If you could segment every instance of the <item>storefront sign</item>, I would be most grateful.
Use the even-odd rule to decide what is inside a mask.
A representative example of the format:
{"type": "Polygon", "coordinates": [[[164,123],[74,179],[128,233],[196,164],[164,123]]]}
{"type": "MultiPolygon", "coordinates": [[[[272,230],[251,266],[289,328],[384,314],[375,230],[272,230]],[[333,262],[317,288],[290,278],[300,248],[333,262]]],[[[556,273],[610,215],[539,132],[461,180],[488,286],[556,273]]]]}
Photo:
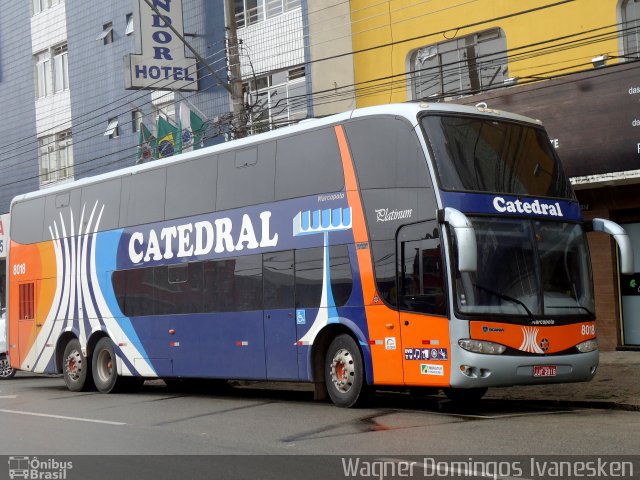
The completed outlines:
{"type": "Polygon", "coordinates": [[[137,26],[135,33],[138,44],[139,54],[130,54],[126,62],[126,88],[135,89],[198,91],[198,84],[197,63],[195,58],[185,57],[185,46],[180,36],[184,37],[183,23],[182,0],[149,0],[154,9],[144,0],[137,0],[138,9],[135,13],[134,21],[137,26]],[[174,28],[179,34],[169,27],[174,28]]]}
{"type": "Polygon", "coordinates": [[[535,83],[501,89],[486,93],[454,100],[457,103],[475,105],[480,102],[485,102],[489,108],[503,110],[528,116],[542,121],[563,164],[566,173],[571,177],[635,170],[640,169],[640,63],[632,62],[573,74],[535,83]]]}
{"type": "Polygon", "coordinates": [[[626,296],[640,296],[640,273],[636,272],[636,273],[628,275],[620,275],[620,291],[621,295],[626,296]]]}
{"type": "Polygon", "coordinates": [[[0,215],[0,258],[6,258],[8,249],[9,241],[9,214],[0,215]]]}

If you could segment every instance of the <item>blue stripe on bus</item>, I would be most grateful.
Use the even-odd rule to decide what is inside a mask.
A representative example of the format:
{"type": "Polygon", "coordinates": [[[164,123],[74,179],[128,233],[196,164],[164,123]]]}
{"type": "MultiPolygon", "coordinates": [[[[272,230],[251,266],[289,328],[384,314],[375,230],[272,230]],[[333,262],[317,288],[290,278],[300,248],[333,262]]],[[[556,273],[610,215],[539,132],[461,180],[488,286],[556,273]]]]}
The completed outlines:
{"type": "Polygon", "coordinates": [[[98,279],[99,287],[109,310],[126,336],[128,341],[139,351],[143,359],[148,357],[135,329],[133,327],[129,318],[122,315],[114,292],[110,274],[116,269],[117,252],[123,230],[122,229],[105,232],[102,232],[97,235],[96,244],[96,275],[98,279]]]}

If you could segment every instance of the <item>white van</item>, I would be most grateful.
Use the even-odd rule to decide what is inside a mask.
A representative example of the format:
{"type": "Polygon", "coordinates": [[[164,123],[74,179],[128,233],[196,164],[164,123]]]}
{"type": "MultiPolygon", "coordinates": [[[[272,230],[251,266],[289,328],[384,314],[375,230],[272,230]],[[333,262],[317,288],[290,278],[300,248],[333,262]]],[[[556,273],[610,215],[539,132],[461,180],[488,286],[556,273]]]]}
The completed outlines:
{"type": "Polygon", "coordinates": [[[0,380],[9,379],[15,375],[16,371],[15,369],[11,368],[8,355],[7,334],[6,309],[2,308],[0,311],[0,380]]]}

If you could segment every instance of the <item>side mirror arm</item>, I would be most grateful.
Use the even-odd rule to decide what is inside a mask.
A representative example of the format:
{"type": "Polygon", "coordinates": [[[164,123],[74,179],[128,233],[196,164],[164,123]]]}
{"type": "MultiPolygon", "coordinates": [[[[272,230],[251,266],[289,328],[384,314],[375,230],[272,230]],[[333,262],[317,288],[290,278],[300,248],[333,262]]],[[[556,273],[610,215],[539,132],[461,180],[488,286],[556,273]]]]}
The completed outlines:
{"type": "Polygon", "coordinates": [[[447,206],[439,215],[441,221],[450,225],[456,238],[458,249],[458,270],[462,272],[477,272],[477,248],[475,232],[472,223],[463,213],[456,209],[447,206]]]}
{"type": "Polygon", "coordinates": [[[634,256],[630,238],[623,227],[612,221],[600,218],[594,218],[592,221],[592,230],[598,232],[603,232],[613,236],[619,248],[620,254],[620,272],[624,274],[630,274],[634,273],[634,256]]]}

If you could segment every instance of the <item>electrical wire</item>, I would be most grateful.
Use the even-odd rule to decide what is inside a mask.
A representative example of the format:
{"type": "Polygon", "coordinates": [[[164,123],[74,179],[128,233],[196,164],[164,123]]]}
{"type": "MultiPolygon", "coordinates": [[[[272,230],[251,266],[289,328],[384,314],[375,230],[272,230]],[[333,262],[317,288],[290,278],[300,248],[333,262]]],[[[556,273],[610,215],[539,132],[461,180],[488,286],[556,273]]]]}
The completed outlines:
{"type": "MultiPolygon", "coordinates": [[[[400,80],[390,80],[391,83],[387,82],[386,84],[380,84],[368,87],[365,91],[363,88],[358,88],[357,84],[352,84],[352,90],[351,94],[356,93],[359,99],[364,95],[374,95],[378,93],[381,89],[388,88],[389,84],[393,85],[401,82],[406,85],[406,73],[403,74],[391,76],[392,77],[404,77],[400,80]]],[[[322,92],[314,92],[311,96],[320,101],[326,104],[340,99],[340,97],[346,95],[343,93],[336,94],[335,92],[331,93],[330,94],[330,90],[322,92]]],[[[133,149],[138,147],[137,142],[134,146],[123,149],[117,152],[113,152],[107,155],[92,158],[81,162],[77,162],[76,165],[81,165],[85,164],[105,158],[112,156],[115,154],[120,153],[127,152],[133,149]]],[[[296,102],[300,102],[304,99],[305,103],[309,94],[293,97],[289,99],[296,106],[296,102]]],[[[362,50],[355,52],[350,52],[349,55],[352,55],[358,53],[362,53],[369,50],[373,48],[383,48],[389,45],[381,45],[362,50]]],[[[112,164],[116,164],[124,160],[121,158],[113,161],[108,164],[104,164],[94,167],[97,169],[102,168],[107,165],[112,164]]],[[[305,66],[309,65],[312,63],[326,60],[332,58],[336,58],[339,56],[334,56],[323,59],[319,59],[307,62],[305,62],[305,66]]],[[[383,77],[383,78],[372,79],[365,82],[361,82],[360,84],[377,82],[379,83],[387,78],[383,77]]],[[[567,45],[561,47],[555,46],[555,48],[566,48],[564,49],[576,48],[575,43],[572,47],[572,42],[567,42],[567,45]]],[[[545,53],[533,51],[529,52],[530,57],[544,55],[545,53]]],[[[559,71],[574,68],[574,66],[570,66],[562,69],[558,69],[549,71],[548,73],[558,73],[559,71]]],[[[595,36],[591,39],[582,39],[583,42],[587,42],[590,41],[595,43],[595,42],[599,41],[595,38],[599,36],[595,36]]],[[[424,38],[431,35],[435,35],[438,33],[432,33],[413,38],[424,38]]],[[[11,183],[16,183],[33,179],[34,177],[28,179],[21,179],[11,183]]],[[[473,25],[477,25],[481,23],[485,23],[489,21],[494,21],[494,19],[481,22],[477,22],[473,25]]],[[[519,60],[516,58],[509,58],[509,63],[519,60]]],[[[551,6],[553,6],[560,4],[567,3],[566,1],[564,2],[557,2],[551,6]]],[[[399,42],[393,42],[394,45],[398,43],[403,43],[409,40],[403,40],[399,42]]],[[[611,32],[611,35],[618,35],[619,32],[611,32]]],[[[584,35],[585,32],[580,32],[574,35],[584,35]]],[[[545,43],[554,41],[558,41],[558,39],[551,40],[545,41],[545,43]]],[[[522,53],[520,60],[527,58],[522,53]]],[[[530,13],[532,11],[527,9],[526,13],[530,13]]],[[[227,118],[233,119],[233,116],[227,116],[227,118]]],[[[571,36],[566,36],[564,37],[558,37],[561,38],[567,38],[571,36]]],[[[598,29],[593,30],[597,30],[608,27],[601,27],[598,29]]],[[[123,158],[131,160],[128,156],[123,158]]],[[[549,8],[550,6],[548,5],[543,8],[549,8]]],[[[347,87],[344,86],[340,89],[344,89],[347,87]]],[[[465,93],[463,92],[456,92],[456,94],[461,93],[465,93]]],[[[507,18],[503,16],[498,18],[507,18]]],[[[604,34],[600,36],[600,37],[604,37],[604,34]]],[[[582,63],[577,66],[583,65],[582,63]]],[[[542,42],[538,42],[539,45],[542,42]]],[[[584,45],[589,43],[583,43],[584,45]]],[[[533,46],[537,44],[531,44],[533,46]]],[[[28,138],[32,139],[32,137],[28,137],[28,138]]],[[[551,50],[546,53],[548,54],[551,50]]],[[[561,50],[555,50],[558,51],[563,51],[561,50]]],[[[566,64],[566,62],[561,62],[566,64]]],[[[89,112],[85,114],[86,116],[89,112]]],[[[10,183],[5,185],[12,184],[10,183]]],[[[13,143],[20,142],[19,141],[13,143]]],[[[603,41],[605,40],[598,40],[603,41]]],[[[35,177],[36,178],[40,176],[35,177]]]]}

